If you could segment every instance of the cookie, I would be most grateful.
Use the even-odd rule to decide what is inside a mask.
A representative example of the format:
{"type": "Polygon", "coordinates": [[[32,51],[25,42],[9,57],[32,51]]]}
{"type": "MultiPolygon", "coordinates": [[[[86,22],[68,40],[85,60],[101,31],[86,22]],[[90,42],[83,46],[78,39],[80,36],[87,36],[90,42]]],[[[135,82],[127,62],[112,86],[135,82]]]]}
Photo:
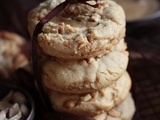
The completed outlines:
{"type": "Polygon", "coordinates": [[[136,109],[134,101],[132,97],[131,92],[126,99],[124,99],[126,100],[122,102],[119,106],[114,108],[107,112],[105,112],[99,115],[94,116],[92,117],[96,120],[132,120],[134,114],[136,109]]]}
{"type": "Polygon", "coordinates": [[[103,111],[108,111],[114,107],[115,106],[121,103],[127,96],[130,90],[131,86],[131,81],[130,77],[127,72],[123,72],[125,73],[114,83],[105,88],[101,89],[101,90],[90,93],[82,94],[68,94],[56,92],[52,90],[48,90],[52,106],[56,111],[62,112],[66,112],[74,114],[82,115],[86,115],[91,116],[99,114],[105,112],[103,111]]]}
{"type": "MultiPolygon", "coordinates": [[[[63,59],[79,59],[86,58],[95,57],[101,54],[103,54],[110,50],[112,46],[116,45],[125,35],[125,15],[123,9],[117,4],[111,0],[100,0],[99,3],[99,7],[92,7],[88,5],[79,3],[75,4],[68,4],[62,12],[50,21],[44,25],[41,33],[37,37],[40,48],[45,54],[63,59]]],[[[29,24],[28,27],[32,37],[35,27],[40,20],[45,16],[54,8],[58,5],[64,1],[62,0],[47,0],[39,5],[39,6],[31,11],[28,16],[28,20],[29,24]]]]}
{"type": "Polygon", "coordinates": [[[91,92],[98,90],[107,86],[113,82],[122,75],[122,73],[126,70],[128,63],[128,52],[123,50],[125,48],[125,44],[123,40],[117,45],[117,47],[111,51],[102,56],[96,58],[92,58],[80,60],[60,60],[56,58],[52,59],[52,58],[45,60],[42,67],[42,76],[44,85],[48,88],[57,91],[67,93],[74,93],[79,94],[91,92]],[[124,45],[124,48],[123,46],[119,47],[118,48],[119,44],[124,45]]]}
{"type": "Polygon", "coordinates": [[[126,100],[120,104],[117,108],[117,110],[121,112],[121,116],[122,120],[131,120],[132,119],[134,114],[136,110],[136,108],[134,102],[134,101],[131,94],[129,94],[126,100]]]}
{"type": "Polygon", "coordinates": [[[26,56],[22,51],[22,47],[25,45],[26,41],[24,38],[17,34],[12,32],[4,31],[0,31],[0,74],[6,78],[9,77],[10,73],[11,73],[17,69],[24,66],[28,64],[29,62],[26,56]]]}

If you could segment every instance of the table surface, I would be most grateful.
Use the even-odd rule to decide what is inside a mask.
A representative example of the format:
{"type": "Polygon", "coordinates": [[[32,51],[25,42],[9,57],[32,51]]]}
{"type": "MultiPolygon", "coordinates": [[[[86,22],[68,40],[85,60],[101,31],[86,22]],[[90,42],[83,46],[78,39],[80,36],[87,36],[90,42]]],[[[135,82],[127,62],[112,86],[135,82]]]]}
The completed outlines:
{"type": "MultiPolygon", "coordinates": [[[[160,20],[154,21],[154,23],[144,27],[140,26],[131,29],[127,24],[127,33],[125,39],[128,45],[128,49],[130,53],[130,59],[129,64],[127,69],[131,76],[132,80],[132,91],[136,105],[137,111],[135,115],[135,120],[160,120],[160,63],[160,20]]],[[[30,42],[30,37],[27,28],[27,15],[30,10],[39,4],[42,0],[17,0],[11,1],[1,0],[0,9],[0,30],[6,30],[14,32],[19,34],[26,38],[30,42]]],[[[48,119],[60,120],[60,118],[63,120],[72,120],[67,117],[69,115],[65,115],[62,117],[55,117],[54,113],[47,110],[43,104],[41,97],[37,94],[37,90],[35,89],[33,76],[21,69],[18,69],[7,82],[15,84],[19,86],[22,86],[31,93],[34,97],[36,108],[36,113],[35,120],[50,120],[48,119]],[[23,79],[23,81],[19,81],[19,77],[23,79]]],[[[72,117],[73,120],[84,120],[84,118],[76,117],[72,117]]],[[[59,114],[55,116],[62,116],[59,114]]],[[[89,120],[90,118],[85,119],[89,120]]]]}

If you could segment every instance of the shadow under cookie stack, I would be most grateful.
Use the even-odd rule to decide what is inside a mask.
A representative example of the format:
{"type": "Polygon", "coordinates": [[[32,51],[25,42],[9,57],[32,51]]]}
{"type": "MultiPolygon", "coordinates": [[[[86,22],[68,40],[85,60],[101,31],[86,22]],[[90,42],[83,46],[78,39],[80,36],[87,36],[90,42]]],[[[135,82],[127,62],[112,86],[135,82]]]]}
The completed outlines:
{"type": "MultiPolygon", "coordinates": [[[[43,26],[42,31],[37,37],[38,42],[39,54],[41,57],[41,66],[42,78],[44,85],[47,90],[52,106],[56,111],[69,113],[79,115],[87,115],[97,120],[131,120],[135,111],[134,101],[130,92],[131,84],[131,80],[129,75],[126,70],[128,63],[128,55],[127,46],[124,40],[125,34],[125,15],[122,8],[112,0],[100,0],[97,7],[93,7],[88,4],[76,3],[68,4],[62,12],[43,26]]],[[[31,11],[28,17],[30,34],[33,35],[34,30],[38,22],[50,12],[55,7],[65,1],[63,0],[47,0],[31,11]]]]}

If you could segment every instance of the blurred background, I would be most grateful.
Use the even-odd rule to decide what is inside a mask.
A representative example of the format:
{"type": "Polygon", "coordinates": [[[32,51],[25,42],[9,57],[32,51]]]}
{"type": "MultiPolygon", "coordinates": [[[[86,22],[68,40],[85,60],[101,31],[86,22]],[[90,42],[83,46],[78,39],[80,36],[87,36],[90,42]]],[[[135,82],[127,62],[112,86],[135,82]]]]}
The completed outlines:
{"type": "MultiPolygon", "coordinates": [[[[126,15],[130,16],[125,18],[127,19],[127,35],[129,35],[135,37],[140,37],[149,36],[153,35],[153,36],[158,34],[160,30],[160,24],[159,26],[160,17],[160,13],[159,9],[160,7],[159,0],[114,0],[117,2],[123,7],[126,13],[126,15]],[[144,1],[153,1],[153,4],[156,4],[156,6],[155,6],[151,4],[152,2],[147,2],[150,4],[144,5],[145,3],[144,1]],[[144,6],[147,7],[149,6],[150,7],[152,12],[148,12],[151,10],[146,8],[143,9],[144,6]],[[145,16],[150,15],[150,17],[145,19],[145,18],[142,17],[147,17],[145,16]],[[156,14],[152,15],[152,13],[154,13],[157,12],[156,14]],[[141,4],[143,5],[139,5],[139,3],[141,4]],[[159,2],[154,2],[156,1],[158,1],[159,2]]],[[[28,12],[39,4],[39,3],[45,1],[43,0],[16,0],[12,1],[8,0],[1,0],[0,9],[0,16],[1,14],[0,21],[0,30],[7,30],[15,32],[27,38],[29,38],[29,34],[27,28],[27,16],[28,12]]]]}
{"type": "MultiPolygon", "coordinates": [[[[158,12],[156,16],[157,17],[152,17],[148,19],[139,20],[133,21],[127,21],[127,26],[126,39],[125,39],[128,45],[128,49],[130,53],[130,59],[128,69],[129,72],[133,81],[132,90],[136,104],[137,110],[134,120],[160,120],[160,64],[160,15],[158,12]]],[[[30,36],[27,29],[27,15],[29,11],[35,7],[41,2],[44,0],[1,0],[0,7],[0,30],[6,30],[12,32],[14,32],[26,38],[26,40],[31,41],[30,36]]],[[[135,8],[134,7],[133,12],[137,12],[134,9],[137,9],[135,8]]],[[[140,1],[138,0],[132,0],[134,1],[140,1]]],[[[140,8],[139,11],[141,10],[140,8]]]]}
{"type": "Polygon", "coordinates": [[[27,28],[27,16],[29,11],[35,7],[41,2],[44,0],[1,0],[0,7],[0,30],[7,30],[13,32],[15,32],[29,39],[30,38],[29,35],[27,28]]]}

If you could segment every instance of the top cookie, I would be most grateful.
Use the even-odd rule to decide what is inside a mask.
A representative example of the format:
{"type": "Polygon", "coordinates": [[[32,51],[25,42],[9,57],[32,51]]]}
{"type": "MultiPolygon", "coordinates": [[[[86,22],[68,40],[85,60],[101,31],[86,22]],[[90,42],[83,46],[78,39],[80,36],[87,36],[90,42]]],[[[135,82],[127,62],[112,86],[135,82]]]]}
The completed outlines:
{"type": "MultiPolygon", "coordinates": [[[[38,42],[40,47],[44,53],[53,56],[64,59],[78,59],[94,57],[101,54],[105,53],[121,39],[125,36],[125,15],[123,9],[117,4],[113,1],[109,0],[101,0],[98,7],[96,8],[89,6],[89,5],[77,3],[78,4],[68,4],[62,12],[50,21],[44,25],[42,31],[38,36],[38,42]]],[[[29,24],[28,29],[32,37],[35,27],[40,20],[48,14],[51,10],[64,1],[65,0],[47,0],[39,5],[39,6],[30,12],[28,16],[28,20],[29,24]]]]}

